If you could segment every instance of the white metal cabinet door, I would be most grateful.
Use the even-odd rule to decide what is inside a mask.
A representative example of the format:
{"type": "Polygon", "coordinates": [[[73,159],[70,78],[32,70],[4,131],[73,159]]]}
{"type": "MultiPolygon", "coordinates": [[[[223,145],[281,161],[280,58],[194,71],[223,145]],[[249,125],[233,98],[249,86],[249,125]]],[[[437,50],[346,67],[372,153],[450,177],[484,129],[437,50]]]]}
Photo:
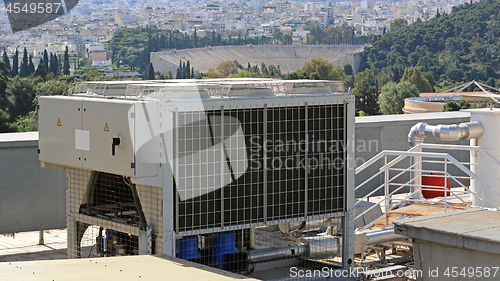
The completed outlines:
{"type": "Polygon", "coordinates": [[[134,140],[134,149],[136,160],[135,166],[136,168],[135,174],[137,178],[148,177],[153,177],[159,175],[160,161],[160,129],[159,104],[154,102],[139,102],[135,104],[135,110],[134,121],[135,125],[134,132],[135,139],[134,140]]]}
{"type": "Polygon", "coordinates": [[[50,97],[39,97],[39,143],[40,153],[39,157],[40,161],[54,164],[71,166],[76,167],[82,167],[82,162],[83,152],[80,148],[86,140],[75,136],[82,128],[82,103],[81,99],[58,96],[50,97]]]}
{"type": "Polygon", "coordinates": [[[89,132],[90,138],[90,145],[89,150],[83,152],[83,167],[89,169],[134,177],[135,163],[133,145],[133,122],[131,118],[134,113],[134,103],[131,101],[96,99],[85,99],[83,102],[83,130],[89,132]],[[113,138],[120,138],[120,143],[115,148],[115,155],[112,154],[112,146],[113,138]]]}

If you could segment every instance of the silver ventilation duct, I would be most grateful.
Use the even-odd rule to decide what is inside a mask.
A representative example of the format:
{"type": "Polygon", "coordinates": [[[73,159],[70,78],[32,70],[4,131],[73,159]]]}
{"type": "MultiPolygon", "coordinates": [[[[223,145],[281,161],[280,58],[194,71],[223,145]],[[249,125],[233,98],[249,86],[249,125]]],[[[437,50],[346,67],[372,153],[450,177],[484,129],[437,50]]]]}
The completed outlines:
{"type": "Polygon", "coordinates": [[[438,140],[445,141],[451,141],[464,140],[476,138],[480,137],[483,133],[483,129],[481,123],[476,121],[464,123],[457,125],[437,125],[435,126],[420,122],[413,126],[410,131],[408,135],[408,141],[412,147],[421,143],[423,143],[426,137],[434,137],[438,140]]]}
{"type": "Polygon", "coordinates": [[[278,260],[294,258],[317,259],[329,259],[338,255],[340,248],[338,238],[328,235],[323,236],[318,236],[301,238],[294,244],[289,246],[276,248],[267,248],[248,251],[248,259],[254,264],[278,260]]]}

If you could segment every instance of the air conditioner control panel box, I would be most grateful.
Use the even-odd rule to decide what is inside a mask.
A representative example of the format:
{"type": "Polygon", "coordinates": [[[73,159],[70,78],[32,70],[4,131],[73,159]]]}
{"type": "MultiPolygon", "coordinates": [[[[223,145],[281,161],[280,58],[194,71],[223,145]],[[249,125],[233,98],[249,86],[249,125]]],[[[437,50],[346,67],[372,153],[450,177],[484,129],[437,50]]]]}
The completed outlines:
{"type": "Polygon", "coordinates": [[[156,177],[159,173],[160,162],[159,117],[159,104],[155,102],[82,97],[53,96],[39,97],[39,145],[40,151],[39,158],[43,165],[48,164],[52,167],[79,167],[138,178],[145,177],[156,177]]]}

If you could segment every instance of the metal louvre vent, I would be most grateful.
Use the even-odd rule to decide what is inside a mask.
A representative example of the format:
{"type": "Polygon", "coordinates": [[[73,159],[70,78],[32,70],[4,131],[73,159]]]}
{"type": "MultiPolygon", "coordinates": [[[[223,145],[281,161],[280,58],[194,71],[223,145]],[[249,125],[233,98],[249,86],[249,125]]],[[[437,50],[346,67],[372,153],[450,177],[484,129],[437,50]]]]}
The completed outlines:
{"type": "Polygon", "coordinates": [[[176,222],[177,232],[187,232],[191,234],[213,232],[209,229],[239,229],[254,225],[268,225],[320,216],[327,216],[344,211],[345,177],[345,115],[344,104],[330,104],[310,105],[306,104],[280,107],[238,108],[205,111],[181,112],[177,113],[177,157],[175,184],[179,194],[177,207],[176,222]]]}

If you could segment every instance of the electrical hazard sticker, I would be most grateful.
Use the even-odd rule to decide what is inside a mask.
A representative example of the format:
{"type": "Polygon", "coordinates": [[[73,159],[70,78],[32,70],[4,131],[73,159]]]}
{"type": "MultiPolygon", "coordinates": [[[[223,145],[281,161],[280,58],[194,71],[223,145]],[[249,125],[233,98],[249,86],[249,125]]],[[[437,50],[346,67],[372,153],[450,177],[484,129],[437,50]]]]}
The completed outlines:
{"type": "Polygon", "coordinates": [[[109,128],[107,123],[106,122],[104,129],[104,131],[109,131],[109,128]]]}

